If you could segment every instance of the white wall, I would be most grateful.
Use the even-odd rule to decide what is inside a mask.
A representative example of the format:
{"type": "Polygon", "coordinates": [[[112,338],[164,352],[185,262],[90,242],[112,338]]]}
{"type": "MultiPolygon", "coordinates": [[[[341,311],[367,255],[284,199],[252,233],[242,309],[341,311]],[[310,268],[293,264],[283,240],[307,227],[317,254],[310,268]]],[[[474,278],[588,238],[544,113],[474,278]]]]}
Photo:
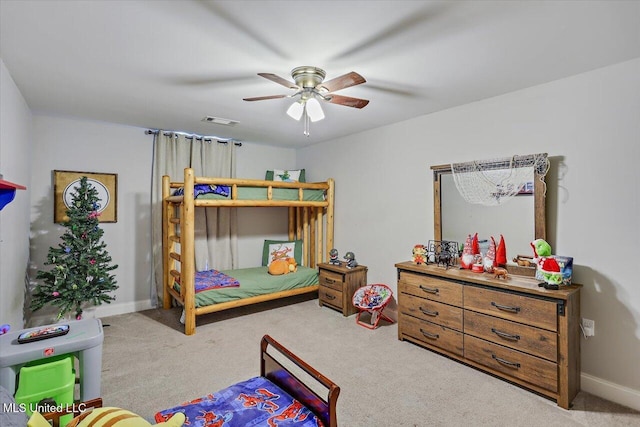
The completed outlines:
{"type": "Polygon", "coordinates": [[[640,370],[637,365],[640,352],[640,289],[635,255],[640,237],[640,207],[638,186],[640,175],[640,59],[631,61],[388,126],[299,150],[297,164],[313,164],[308,173],[310,180],[336,178],[336,246],[342,253],[353,249],[359,262],[369,267],[368,281],[386,283],[397,289],[394,263],[408,260],[413,245],[433,238],[433,203],[431,165],[541,152],[547,152],[553,159],[547,198],[548,239],[556,253],[575,257],[574,281],[583,285],[581,316],[595,320],[596,335],[582,342],[582,389],[640,410],[640,370]]]}
{"type": "Polygon", "coordinates": [[[0,213],[0,324],[9,324],[13,330],[21,329],[24,325],[23,311],[25,287],[25,276],[29,253],[29,212],[31,185],[31,158],[33,141],[32,130],[32,114],[22,95],[19,91],[1,58],[0,60],[0,172],[7,181],[26,186],[28,190],[17,190],[13,201],[4,207],[0,213]]]}

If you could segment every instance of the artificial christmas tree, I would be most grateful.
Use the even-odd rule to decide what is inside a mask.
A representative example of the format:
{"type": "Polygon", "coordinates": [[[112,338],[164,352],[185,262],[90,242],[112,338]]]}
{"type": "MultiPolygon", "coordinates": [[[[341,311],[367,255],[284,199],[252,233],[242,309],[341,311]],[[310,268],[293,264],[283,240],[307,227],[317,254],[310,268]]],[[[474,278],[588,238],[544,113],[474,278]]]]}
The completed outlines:
{"type": "Polygon", "coordinates": [[[116,298],[107,294],[118,288],[113,276],[108,273],[118,267],[110,264],[112,259],[106,250],[106,244],[101,241],[103,230],[99,227],[98,210],[100,201],[97,190],[87,182],[87,177],[82,177],[72,196],[72,203],[65,213],[70,220],[64,224],[66,231],[61,237],[62,241],[57,247],[50,247],[45,264],[54,267],[47,271],[39,270],[35,278],[43,280],[36,287],[32,295],[30,307],[35,311],[49,304],[59,306],[58,319],[65,317],[69,313],[73,312],[76,319],[81,320],[84,306],[89,303],[95,305],[112,302],[116,298]]]}

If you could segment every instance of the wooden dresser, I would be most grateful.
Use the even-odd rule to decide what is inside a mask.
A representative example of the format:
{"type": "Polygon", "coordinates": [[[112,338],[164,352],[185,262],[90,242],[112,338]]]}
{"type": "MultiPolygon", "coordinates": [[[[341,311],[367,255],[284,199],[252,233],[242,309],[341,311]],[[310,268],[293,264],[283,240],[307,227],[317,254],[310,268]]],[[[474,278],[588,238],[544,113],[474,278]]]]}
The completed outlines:
{"type": "Polygon", "coordinates": [[[319,304],[321,307],[325,305],[338,310],[342,312],[344,316],[349,316],[359,311],[353,306],[352,299],[354,294],[357,289],[367,284],[367,266],[359,265],[351,269],[347,268],[344,264],[340,265],[335,265],[327,263],[318,263],[319,273],[319,304]]]}
{"type": "Polygon", "coordinates": [[[417,265],[410,262],[396,263],[398,278],[398,339],[409,341],[554,399],[560,407],[568,409],[580,388],[580,335],[579,331],[580,303],[580,285],[565,286],[558,290],[547,290],[538,286],[538,280],[514,275],[507,279],[497,279],[486,273],[475,273],[455,267],[446,268],[434,265],[417,265]]]}

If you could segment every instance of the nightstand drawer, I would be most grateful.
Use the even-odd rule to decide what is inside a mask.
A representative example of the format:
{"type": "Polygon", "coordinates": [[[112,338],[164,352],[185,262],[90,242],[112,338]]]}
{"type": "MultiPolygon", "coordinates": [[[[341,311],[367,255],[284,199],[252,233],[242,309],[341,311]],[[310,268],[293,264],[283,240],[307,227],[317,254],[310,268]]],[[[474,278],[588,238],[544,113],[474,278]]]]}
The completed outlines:
{"type": "Polygon", "coordinates": [[[402,313],[457,330],[462,331],[463,319],[462,313],[463,311],[461,308],[452,306],[434,301],[429,300],[404,293],[399,293],[399,306],[402,313]]]}
{"type": "Polygon", "coordinates": [[[347,317],[358,312],[352,303],[352,298],[356,290],[367,284],[367,267],[363,265],[359,265],[353,268],[348,268],[344,265],[334,265],[327,263],[318,263],[319,274],[318,278],[319,282],[319,306],[327,305],[334,309],[338,309],[347,317]]]}
{"type": "Polygon", "coordinates": [[[467,286],[464,292],[464,308],[475,311],[542,328],[552,331],[557,331],[557,312],[558,308],[556,302],[504,292],[491,290],[477,287],[467,286]]]}
{"type": "Polygon", "coordinates": [[[319,279],[320,285],[332,288],[336,290],[342,291],[344,283],[344,276],[341,274],[326,270],[320,269],[319,279]]]}
{"type": "Polygon", "coordinates": [[[319,299],[324,303],[332,306],[339,309],[343,309],[343,295],[341,291],[338,291],[329,287],[321,285],[318,290],[319,294],[319,299]]]}
{"type": "Polygon", "coordinates": [[[482,314],[466,310],[464,314],[464,333],[472,335],[486,340],[549,360],[553,362],[557,362],[557,334],[553,332],[482,314]]]}
{"type": "Polygon", "coordinates": [[[405,334],[429,345],[436,346],[444,350],[459,356],[463,356],[463,333],[429,322],[425,321],[400,313],[400,320],[399,322],[400,334],[405,334]]]}
{"type": "Polygon", "coordinates": [[[517,378],[553,392],[557,392],[558,377],[557,376],[558,367],[555,363],[492,343],[467,335],[464,336],[464,354],[465,358],[479,363],[503,374],[517,378]]]}
{"type": "Polygon", "coordinates": [[[400,274],[400,278],[398,283],[399,291],[416,296],[456,306],[462,306],[462,300],[463,288],[461,284],[436,278],[430,276],[420,275],[402,271],[400,274]]]}

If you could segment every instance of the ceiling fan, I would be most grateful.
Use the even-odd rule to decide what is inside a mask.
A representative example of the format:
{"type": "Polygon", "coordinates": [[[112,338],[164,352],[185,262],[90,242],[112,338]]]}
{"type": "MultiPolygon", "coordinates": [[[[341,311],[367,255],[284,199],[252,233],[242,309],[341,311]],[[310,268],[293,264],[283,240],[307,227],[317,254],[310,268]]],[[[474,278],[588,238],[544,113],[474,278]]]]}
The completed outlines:
{"type": "Polygon", "coordinates": [[[300,97],[287,109],[287,114],[298,121],[304,116],[305,123],[304,134],[309,137],[309,123],[324,119],[324,115],[319,100],[336,104],[360,109],[366,106],[370,101],[363,99],[334,94],[333,92],[367,82],[362,76],[355,72],[348,73],[325,82],[324,79],[326,75],[325,71],[317,67],[309,66],[300,66],[292,70],[291,75],[295,83],[271,73],[258,73],[258,75],[288,88],[296,90],[292,95],[276,95],[247,98],[242,98],[246,101],[255,101],[284,98],[291,98],[300,97]]]}

